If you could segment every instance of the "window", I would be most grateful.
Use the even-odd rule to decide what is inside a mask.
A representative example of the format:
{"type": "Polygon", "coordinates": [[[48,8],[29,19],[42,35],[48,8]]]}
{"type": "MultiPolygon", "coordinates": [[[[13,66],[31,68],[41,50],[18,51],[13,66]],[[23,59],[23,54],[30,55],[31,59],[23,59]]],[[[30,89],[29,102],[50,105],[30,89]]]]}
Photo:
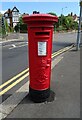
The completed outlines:
{"type": "Polygon", "coordinates": [[[18,15],[18,12],[16,12],[16,15],[18,15]]]}
{"type": "Polygon", "coordinates": [[[14,15],[15,15],[15,12],[11,13],[14,15]]]}
{"type": "Polygon", "coordinates": [[[5,17],[8,17],[8,14],[6,12],[5,17]]]}
{"type": "Polygon", "coordinates": [[[19,18],[18,17],[14,17],[13,20],[13,22],[18,22],[19,20],[19,18]]]}

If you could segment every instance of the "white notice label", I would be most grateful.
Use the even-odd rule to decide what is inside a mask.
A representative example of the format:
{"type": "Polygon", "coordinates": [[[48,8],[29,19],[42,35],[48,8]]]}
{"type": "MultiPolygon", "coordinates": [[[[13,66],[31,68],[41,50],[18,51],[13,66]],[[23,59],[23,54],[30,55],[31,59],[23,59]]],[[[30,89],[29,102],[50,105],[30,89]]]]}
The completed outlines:
{"type": "Polygon", "coordinates": [[[38,55],[41,56],[46,56],[47,50],[47,42],[38,42],[38,55]]]}

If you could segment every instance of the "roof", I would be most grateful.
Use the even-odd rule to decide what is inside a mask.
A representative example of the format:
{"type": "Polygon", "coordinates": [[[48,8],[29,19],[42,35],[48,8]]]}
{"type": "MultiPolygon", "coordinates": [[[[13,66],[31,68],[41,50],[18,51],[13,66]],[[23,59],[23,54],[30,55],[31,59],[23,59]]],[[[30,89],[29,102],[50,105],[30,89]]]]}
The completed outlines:
{"type": "Polygon", "coordinates": [[[12,12],[9,8],[4,14],[12,12]]]}
{"type": "Polygon", "coordinates": [[[18,13],[20,11],[16,8],[18,7],[14,7],[12,10],[12,13],[15,9],[18,13]]]}

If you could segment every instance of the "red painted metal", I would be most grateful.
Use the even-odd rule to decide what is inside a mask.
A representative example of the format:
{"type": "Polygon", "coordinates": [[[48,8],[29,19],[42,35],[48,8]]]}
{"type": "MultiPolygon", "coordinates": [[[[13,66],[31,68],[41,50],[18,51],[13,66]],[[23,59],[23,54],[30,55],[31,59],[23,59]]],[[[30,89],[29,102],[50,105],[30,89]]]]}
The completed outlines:
{"type": "MultiPolygon", "coordinates": [[[[50,88],[50,83],[51,67],[51,61],[52,45],[52,41],[53,27],[53,23],[57,22],[58,20],[59,19],[55,16],[54,16],[47,14],[34,14],[32,15],[25,15],[23,18],[23,20],[26,24],[27,22],[28,28],[28,40],[29,56],[29,67],[30,83],[30,87],[35,90],[45,90],[49,88],[50,88]],[[39,49],[39,44],[40,44],[44,45],[41,47],[46,50],[46,53],[42,55],[39,55],[39,51],[41,51],[37,49],[39,49]],[[44,47],[45,45],[46,47],[46,48],[44,47]]],[[[44,51],[45,51],[45,50],[42,50],[44,51]]]]}

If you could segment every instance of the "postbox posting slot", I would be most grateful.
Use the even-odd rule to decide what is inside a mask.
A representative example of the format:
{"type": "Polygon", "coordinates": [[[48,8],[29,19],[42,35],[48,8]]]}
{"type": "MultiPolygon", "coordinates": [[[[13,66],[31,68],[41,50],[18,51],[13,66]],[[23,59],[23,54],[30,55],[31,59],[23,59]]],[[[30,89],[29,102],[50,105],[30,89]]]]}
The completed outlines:
{"type": "Polygon", "coordinates": [[[45,35],[49,36],[50,34],[50,32],[35,32],[36,37],[37,36],[41,36],[45,35]]]}

